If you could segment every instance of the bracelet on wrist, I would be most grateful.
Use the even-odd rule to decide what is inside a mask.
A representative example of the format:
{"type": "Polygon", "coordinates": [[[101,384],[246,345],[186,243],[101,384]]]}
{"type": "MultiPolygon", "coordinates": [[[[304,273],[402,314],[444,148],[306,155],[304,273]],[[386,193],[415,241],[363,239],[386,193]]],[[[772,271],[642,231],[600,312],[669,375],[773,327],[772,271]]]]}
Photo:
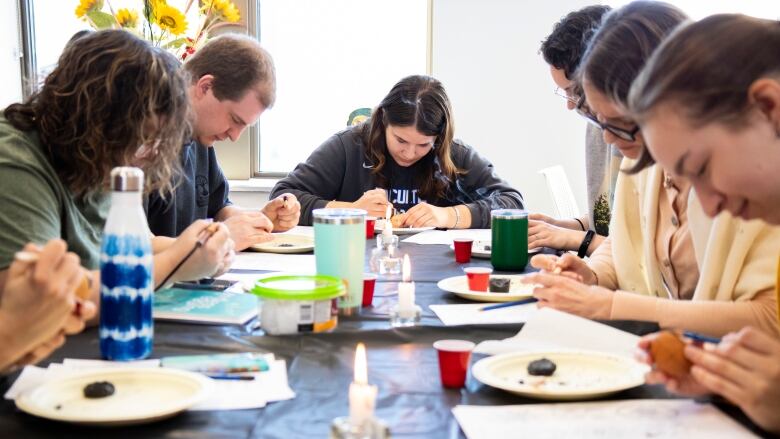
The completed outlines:
{"type": "Polygon", "coordinates": [[[586,226],[585,228],[584,224],[580,219],[575,217],[574,220],[578,222],[580,226],[582,231],[586,231],[586,226]]]}
{"type": "Polygon", "coordinates": [[[588,230],[586,233],[584,238],[580,246],[578,252],[578,257],[583,258],[587,255],[587,251],[593,238],[596,233],[592,230],[588,230]]]}
{"type": "Polygon", "coordinates": [[[456,229],[460,221],[460,214],[456,206],[449,206],[454,210],[455,214],[455,222],[451,229],[456,229]]]}

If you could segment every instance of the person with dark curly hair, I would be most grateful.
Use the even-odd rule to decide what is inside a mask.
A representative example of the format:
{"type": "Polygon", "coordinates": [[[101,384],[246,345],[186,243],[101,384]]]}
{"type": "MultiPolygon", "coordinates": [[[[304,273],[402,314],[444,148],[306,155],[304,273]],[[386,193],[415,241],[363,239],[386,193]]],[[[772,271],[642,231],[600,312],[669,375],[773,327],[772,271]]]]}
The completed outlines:
{"type": "MultiPolygon", "coordinates": [[[[618,150],[612,146],[605,144],[599,130],[595,127],[588,125],[585,140],[588,212],[579,218],[565,218],[557,219],[538,213],[531,213],[529,227],[529,248],[546,247],[576,251],[582,246],[585,254],[590,255],[608,234],[614,188],[622,156],[618,150]],[[589,245],[582,245],[587,239],[591,239],[589,245]],[[588,238],[589,230],[593,236],[588,238]]],[[[575,80],[575,75],[588,42],[594,31],[600,25],[602,17],[612,8],[605,5],[593,5],[569,13],[554,25],[552,33],[543,41],[540,51],[545,61],[549,65],[552,78],[557,87],[555,93],[564,98],[568,109],[579,111],[578,103],[582,101],[583,95],[581,89],[575,80]]]]}
{"type": "MultiPolygon", "coordinates": [[[[181,146],[190,134],[187,77],[173,56],[126,31],[106,30],[81,35],[71,40],[39,90],[24,102],[8,106],[0,118],[0,206],[0,290],[13,279],[12,263],[18,250],[30,243],[41,245],[53,239],[62,239],[69,250],[79,257],[84,276],[93,278],[91,300],[99,304],[100,250],[103,229],[110,206],[109,178],[112,168],[119,166],[135,166],[145,171],[147,192],[170,190],[172,177],[178,170],[177,159],[181,146]]],[[[228,268],[233,256],[233,244],[226,226],[219,224],[216,232],[176,273],[171,280],[191,280],[215,274],[228,268]]],[[[190,227],[169,248],[154,255],[154,280],[160,283],[194,247],[206,223],[202,221],[190,227]]]]}

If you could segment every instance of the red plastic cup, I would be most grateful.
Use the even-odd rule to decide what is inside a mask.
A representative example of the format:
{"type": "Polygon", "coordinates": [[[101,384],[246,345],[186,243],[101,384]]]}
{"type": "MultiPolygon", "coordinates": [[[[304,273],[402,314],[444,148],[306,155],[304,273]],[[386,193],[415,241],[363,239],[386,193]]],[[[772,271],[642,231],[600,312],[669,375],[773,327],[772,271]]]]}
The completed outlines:
{"type": "Polygon", "coordinates": [[[459,263],[468,263],[471,259],[473,240],[464,238],[462,239],[453,239],[454,244],[455,260],[459,263]]]}
{"type": "Polygon", "coordinates": [[[439,367],[442,385],[449,388],[459,388],[464,387],[472,349],[476,346],[473,342],[462,340],[441,340],[434,342],[433,346],[438,352],[439,367]]]}
{"type": "Polygon", "coordinates": [[[374,292],[375,288],[375,284],[377,279],[377,275],[372,273],[364,273],[363,278],[363,295],[362,306],[367,307],[372,305],[374,292]]]}
{"type": "Polygon", "coordinates": [[[484,292],[488,291],[489,281],[490,275],[493,270],[487,267],[467,267],[463,269],[467,276],[469,289],[473,291],[482,291],[484,292]]]}
{"type": "Polygon", "coordinates": [[[373,239],[375,230],[376,217],[366,217],[365,221],[366,229],[366,239],[373,239]]]}

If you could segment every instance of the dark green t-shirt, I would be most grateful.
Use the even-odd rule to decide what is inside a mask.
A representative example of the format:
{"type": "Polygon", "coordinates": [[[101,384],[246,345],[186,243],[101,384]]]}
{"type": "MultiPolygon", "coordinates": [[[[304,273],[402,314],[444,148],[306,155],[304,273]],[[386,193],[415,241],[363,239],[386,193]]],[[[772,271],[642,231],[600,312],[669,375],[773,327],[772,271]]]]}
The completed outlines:
{"type": "Polygon", "coordinates": [[[80,256],[82,265],[90,269],[99,269],[100,244],[103,227],[110,207],[110,193],[105,191],[77,200],[67,187],[63,185],[46,155],[36,132],[24,132],[13,127],[4,117],[0,117],[0,270],[6,269],[12,261],[15,253],[29,242],[44,244],[50,239],[60,238],[66,241],[69,250],[80,256]]]}

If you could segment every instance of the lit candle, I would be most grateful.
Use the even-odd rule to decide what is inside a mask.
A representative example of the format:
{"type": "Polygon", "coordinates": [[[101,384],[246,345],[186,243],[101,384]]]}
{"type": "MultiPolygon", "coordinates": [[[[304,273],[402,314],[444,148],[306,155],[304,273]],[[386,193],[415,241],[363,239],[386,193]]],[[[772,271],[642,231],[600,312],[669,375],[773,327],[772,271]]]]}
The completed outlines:
{"type": "Polygon", "coordinates": [[[415,287],[414,282],[411,282],[411,266],[408,254],[404,256],[402,270],[402,281],[398,287],[398,311],[401,316],[407,318],[414,315],[415,301],[415,287]]]}
{"type": "Polygon", "coordinates": [[[368,384],[367,377],[367,363],[364,343],[358,343],[355,354],[354,373],[354,381],[350,384],[349,393],[350,423],[355,426],[362,425],[373,416],[377,391],[377,387],[368,384]]]}

